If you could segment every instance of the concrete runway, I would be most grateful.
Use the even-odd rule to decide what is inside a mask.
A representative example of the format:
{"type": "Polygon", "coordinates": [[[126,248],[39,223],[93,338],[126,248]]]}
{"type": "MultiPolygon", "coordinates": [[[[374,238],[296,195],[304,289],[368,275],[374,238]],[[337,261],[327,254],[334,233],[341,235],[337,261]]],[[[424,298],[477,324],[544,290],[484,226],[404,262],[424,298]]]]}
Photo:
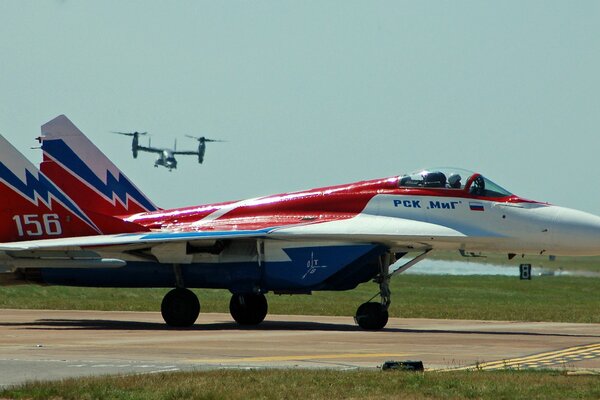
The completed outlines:
{"type": "Polygon", "coordinates": [[[355,368],[375,368],[387,360],[422,360],[426,369],[450,369],[474,367],[493,369],[508,367],[521,368],[600,369],[600,324],[540,323],[415,319],[391,319],[384,331],[368,332],[358,328],[351,317],[295,316],[269,315],[264,323],[255,328],[240,328],[228,314],[201,314],[194,328],[179,330],[167,328],[158,312],[117,312],[26,310],[0,310],[0,387],[35,379],[45,380],[77,376],[122,373],[152,373],[167,371],[219,368],[297,367],[350,369],[355,368]]]}

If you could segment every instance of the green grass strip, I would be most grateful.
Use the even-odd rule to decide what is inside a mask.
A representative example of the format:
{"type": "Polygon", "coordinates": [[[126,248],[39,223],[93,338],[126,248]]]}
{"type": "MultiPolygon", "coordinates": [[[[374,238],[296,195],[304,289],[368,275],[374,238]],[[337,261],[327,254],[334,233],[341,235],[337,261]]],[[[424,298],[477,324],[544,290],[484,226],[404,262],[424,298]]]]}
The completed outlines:
{"type": "Polygon", "coordinates": [[[600,376],[568,376],[561,372],[511,371],[489,372],[433,372],[421,373],[407,372],[307,370],[285,369],[247,371],[233,370],[219,370],[203,372],[184,372],[143,375],[70,379],[62,381],[29,383],[0,392],[0,398],[23,399],[119,399],[127,400],[142,399],[146,400],[161,399],[388,399],[556,399],[600,399],[600,376]]]}
{"type": "MultiPolygon", "coordinates": [[[[521,281],[515,277],[483,276],[442,276],[400,275],[392,280],[392,305],[389,312],[392,317],[421,318],[543,321],[591,323],[600,323],[600,279],[573,277],[535,277],[530,281],[521,281]]],[[[60,287],[26,286],[0,287],[0,308],[148,311],[159,311],[162,298],[169,289],[115,289],[60,287]]],[[[316,292],[310,296],[303,295],[287,296],[267,295],[269,303],[269,312],[273,314],[291,314],[347,316],[354,315],[357,307],[379,291],[374,283],[366,283],[354,290],[342,292],[316,292]]],[[[230,293],[225,290],[211,290],[197,289],[197,293],[202,305],[202,312],[228,312],[230,293]]]]}

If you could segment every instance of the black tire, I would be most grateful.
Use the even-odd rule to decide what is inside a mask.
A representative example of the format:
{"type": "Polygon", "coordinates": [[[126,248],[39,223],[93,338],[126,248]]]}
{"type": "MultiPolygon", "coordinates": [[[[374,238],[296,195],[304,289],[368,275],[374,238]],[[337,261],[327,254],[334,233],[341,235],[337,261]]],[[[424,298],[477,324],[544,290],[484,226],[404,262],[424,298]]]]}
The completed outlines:
{"type": "Polygon", "coordinates": [[[389,317],[387,308],[383,304],[375,302],[367,302],[359,306],[356,313],[355,320],[360,327],[366,330],[381,330],[386,326],[389,317]]]}
{"type": "Polygon", "coordinates": [[[183,288],[176,288],[167,293],[163,299],[161,305],[161,313],[167,325],[174,327],[189,327],[193,325],[199,315],[200,309],[200,303],[196,295],[190,290],[183,288]]]}
{"type": "Polygon", "coordinates": [[[256,325],[262,322],[266,316],[268,311],[268,306],[266,298],[263,294],[235,294],[231,296],[230,305],[230,312],[234,320],[241,325],[256,325]]]}

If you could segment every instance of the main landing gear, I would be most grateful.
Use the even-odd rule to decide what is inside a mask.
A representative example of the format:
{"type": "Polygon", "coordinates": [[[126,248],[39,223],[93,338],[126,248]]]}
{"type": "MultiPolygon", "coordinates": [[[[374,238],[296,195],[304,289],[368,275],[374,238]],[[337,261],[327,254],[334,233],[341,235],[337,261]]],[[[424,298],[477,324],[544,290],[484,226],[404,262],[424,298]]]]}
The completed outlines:
{"type": "MultiPolygon", "coordinates": [[[[197,297],[191,290],[184,288],[175,288],[167,293],[163,299],[161,305],[161,313],[165,322],[170,326],[178,328],[183,328],[192,326],[195,322],[200,312],[200,303],[197,297]]],[[[230,312],[234,320],[241,325],[258,325],[263,321],[267,314],[268,310],[268,306],[266,298],[263,294],[233,294],[230,301],[230,312]]]]}
{"type": "MultiPolygon", "coordinates": [[[[424,258],[430,250],[426,251],[403,265],[390,274],[389,267],[396,262],[397,257],[390,253],[386,253],[379,259],[380,271],[373,281],[378,283],[380,291],[367,302],[360,305],[358,308],[354,319],[359,326],[366,330],[381,330],[386,326],[389,317],[388,310],[391,303],[391,293],[389,285],[392,275],[403,272],[424,258]],[[382,297],[379,303],[371,301],[378,296],[382,297]]],[[[399,255],[403,257],[406,253],[399,255]]]]}
{"type": "Polygon", "coordinates": [[[184,288],[176,288],[167,293],[163,299],[161,305],[161,313],[167,325],[174,327],[188,327],[194,324],[200,312],[200,303],[196,295],[191,290],[184,288]]]}
{"type": "Polygon", "coordinates": [[[268,306],[266,298],[263,294],[236,294],[232,295],[229,308],[232,316],[237,323],[241,325],[256,325],[262,322],[266,316],[268,311],[268,306]]]}
{"type": "MultiPolygon", "coordinates": [[[[185,288],[180,266],[176,263],[173,268],[177,287],[166,294],[161,303],[161,313],[165,322],[170,326],[179,328],[183,328],[192,326],[198,317],[200,310],[200,303],[196,295],[190,290],[185,288]]],[[[264,294],[257,294],[249,293],[247,294],[233,294],[230,303],[230,312],[234,320],[241,325],[256,325],[262,322],[267,314],[268,310],[268,305],[264,294]]]]}

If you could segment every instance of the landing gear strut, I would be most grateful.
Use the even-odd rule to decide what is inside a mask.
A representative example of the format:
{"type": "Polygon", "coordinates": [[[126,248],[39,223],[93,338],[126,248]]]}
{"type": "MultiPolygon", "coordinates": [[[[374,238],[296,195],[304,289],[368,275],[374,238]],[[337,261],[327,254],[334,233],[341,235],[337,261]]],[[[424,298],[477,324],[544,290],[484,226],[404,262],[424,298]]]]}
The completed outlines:
{"type": "Polygon", "coordinates": [[[188,327],[193,325],[199,315],[200,309],[200,303],[196,295],[188,289],[182,288],[175,288],[166,294],[161,304],[161,313],[165,321],[169,326],[176,327],[188,327]]]}
{"type": "Polygon", "coordinates": [[[429,249],[403,265],[390,274],[389,267],[396,262],[396,256],[390,253],[383,254],[379,260],[380,270],[374,281],[379,284],[379,292],[367,302],[360,305],[357,310],[355,317],[356,323],[362,328],[366,330],[380,330],[384,328],[388,321],[389,316],[388,309],[391,303],[391,293],[389,285],[392,275],[403,272],[424,258],[429,251],[429,249]],[[381,298],[380,302],[371,301],[378,296],[381,298]]]}
{"type": "Polygon", "coordinates": [[[233,294],[230,303],[230,313],[236,322],[241,325],[256,325],[262,322],[267,314],[268,310],[267,300],[263,294],[233,294]]]}

